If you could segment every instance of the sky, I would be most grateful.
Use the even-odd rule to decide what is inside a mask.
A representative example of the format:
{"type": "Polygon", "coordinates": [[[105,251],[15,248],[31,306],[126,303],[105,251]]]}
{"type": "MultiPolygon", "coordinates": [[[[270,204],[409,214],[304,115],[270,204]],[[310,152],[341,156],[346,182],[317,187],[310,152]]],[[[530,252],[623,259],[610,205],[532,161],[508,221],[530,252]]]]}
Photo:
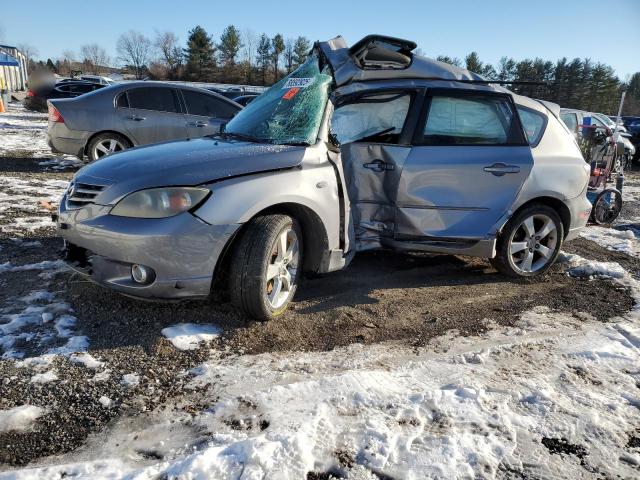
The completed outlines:
{"type": "Polygon", "coordinates": [[[350,45],[371,32],[415,40],[425,55],[434,57],[441,54],[462,58],[472,51],[477,51],[482,61],[494,64],[504,55],[517,59],[539,57],[551,60],[562,58],[584,57],[611,65],[622,80],[640,69],[640,0],[535,0],[526,2],[515,0],[450,0],[342,1],[324,0],[320,2],[246,0],[236,3],[232,2],[177,0],[111,0],[107,2],[31,0],[27,9],[24,2],[4,0],[0,8],[0,42],[8,44],[28,43],[36,48],[40,58],[59,58],[64,50],[79,51],[82,44],[99,43],[115,58],[117,37],[132,28],[152,38],[156,31],[172,30],[185,43],[189,29],[199,24],[217,39],[226,25],[235,24],[241,31],[250,30],[257,34],[264,32],[271,36],[281,32],[285,38],[304,35],[313,41],[325,40],[341,34],[350,45]]]}

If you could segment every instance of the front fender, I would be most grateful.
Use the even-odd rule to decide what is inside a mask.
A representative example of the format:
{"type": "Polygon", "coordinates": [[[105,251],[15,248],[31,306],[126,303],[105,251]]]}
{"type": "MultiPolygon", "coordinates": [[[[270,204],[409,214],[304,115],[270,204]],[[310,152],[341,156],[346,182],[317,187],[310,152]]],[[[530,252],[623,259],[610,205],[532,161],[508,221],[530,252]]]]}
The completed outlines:
{"type": "Polygon", "coordinates": [[[221,225],[245,223],[262,211],[281,204],[295,204],[304,206],[315,212],[325,226],[330,249],[339,248],[340,217],[338,185],[332,168],[329,163],[317,166],[308,166],[239,177],[211,184],[212,195],[194,214],[211,225],[221,225]]]}

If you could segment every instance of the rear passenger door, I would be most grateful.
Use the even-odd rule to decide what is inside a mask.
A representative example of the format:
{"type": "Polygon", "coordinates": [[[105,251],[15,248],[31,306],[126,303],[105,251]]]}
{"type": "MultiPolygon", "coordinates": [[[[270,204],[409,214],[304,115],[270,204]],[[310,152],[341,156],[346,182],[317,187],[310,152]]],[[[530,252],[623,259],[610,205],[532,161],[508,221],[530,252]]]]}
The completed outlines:
{"type": "Polygon", "coordinates": [[[416,240],[434,238],[467,239],[479,239],[493,233],[492,228],[509,209],[533,165],[531,149],[526,139],[512,98],[506,94],[477,90],[440,89],[429,91],[422,115],[414,134],[413,147],[403,166],[397,194],[396,239],[416,240]]]}
{"type": "Polygon", "coordinates": [[[132,88],[116,96],[116,112],[126,133],[139,145],[157,143],[170,140],[187,138],[187,129],[184,115],[181,110],[176,90],[170,87],[158,86],[132,88]]]}
{"type": "Polygon", "coordinates": [[[213,134],[220,132],[221,126],[229,121],[240,109],[229,102],[211,95],[187,89],[180,89],[186,108],[186,125],[188,134],[190,138],[195,138],[213,134]]]}

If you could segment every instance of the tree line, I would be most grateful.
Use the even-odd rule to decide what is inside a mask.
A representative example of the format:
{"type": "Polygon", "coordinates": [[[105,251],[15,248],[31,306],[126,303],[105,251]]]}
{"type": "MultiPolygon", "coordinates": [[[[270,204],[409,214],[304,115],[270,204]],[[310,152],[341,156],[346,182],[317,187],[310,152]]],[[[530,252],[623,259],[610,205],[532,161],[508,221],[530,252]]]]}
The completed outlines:
{"type": "MultiPolygon", "coordinates": [[[[103,74],[113,70],[109,67],[114,61],[124,66],[123,71],[136,77],[163,80],[181,80],[216,83],[271,85],[303,62],[311,47],[311,42],[306,37],[286,38],[280,33],[270,36],[265,33],[258,35],[250,30],[241,31],[235,25],[228,25],[217,38],[198,25],[188,32],[186,44],[182,44],[176,34],[170,31],[156,32],[153,39],[133,30],[121,34],[116,43],[117,58],[111,59],[104,48],[96,44],[83,45],[78,54],[67,50],[57,61],[47,60],[46,67],[62,75],[71,75],[75,69],[87,73],[103,74]]],[[[551,101],[566,107],[612,114],[616,113],[622,90],[627,89],[624,114],[640,115],[640,72],[636,73],[625,83],[617,77],[612,67],[586,58],[562,59],[554,61],[539,58],[518,60],[503,56],[497,65],[482,62],[476,52],[472,52],[463,59],[446,56],[436,56],[437,60],[463,67],[493,80],[508,82],[538,82],[533,85],[504,84],[510,90],[523,95],[551,101]]]]}

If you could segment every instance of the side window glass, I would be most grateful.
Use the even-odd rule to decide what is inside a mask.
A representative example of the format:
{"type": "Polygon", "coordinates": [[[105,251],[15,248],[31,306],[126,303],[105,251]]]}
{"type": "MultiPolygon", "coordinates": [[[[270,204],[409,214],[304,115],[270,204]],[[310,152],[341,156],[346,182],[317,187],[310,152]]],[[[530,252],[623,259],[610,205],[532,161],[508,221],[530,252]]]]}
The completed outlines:
{"type": "Polygon", "coordinates": [[[561,119],[565,124],[570,131],[575,132],[577,131],[577,127],[578,125],[577,121],[577,117],[575,113],[565,113],[561,114],[561,119]]]}
{"type": "Polygon", "coordinates": [[[336,109],[333,114],[331,125],[331,130],[333,134],[341,144],[363,141],[382,143],[397,143],[406,119],[412,97],[408,94],[382,95],[360,99],[357,103],[347,104],[336,109]]]}
{"type": "Polygon", "coordinates": [[[237,113],[238,109],[224,101],[208,95],[188,90],[182,90],[186,104],[188,113],[192,115],[204,116],[211,118],[231,118],[237,113]]]}
{"type": "Polygon", "coordinates": [[[517,108],[524,131],[528,141],[531,146],[536,146],[540,140],[544,131],[545,123],[545,119],[543,115],[539,113],[529,109],[521,107],[517,107],[517,108]]]}
{"type": "Polygon", "coordinates": [[[126,92],[123,92],[117,97],[116,102],[116,107],[119,108],[128,108],[129,104],[126,92]]]}
{"type": "Polygon", "coordinates": [[[508,101],[504,98],[484,96],[455,97],[441,96],[433,96],[431,101],[423,135],[422,143],[426,145],[503,145],[512,143],[509,138],[514,115],[508,101]]]}
{"type": "Polygon", "coordinates": [[[173,90],[169,88],[136,88],[128,91],[129,106],[132,108],[159,111],[177,113],[178,109],[177,102],[173,90]]]}

